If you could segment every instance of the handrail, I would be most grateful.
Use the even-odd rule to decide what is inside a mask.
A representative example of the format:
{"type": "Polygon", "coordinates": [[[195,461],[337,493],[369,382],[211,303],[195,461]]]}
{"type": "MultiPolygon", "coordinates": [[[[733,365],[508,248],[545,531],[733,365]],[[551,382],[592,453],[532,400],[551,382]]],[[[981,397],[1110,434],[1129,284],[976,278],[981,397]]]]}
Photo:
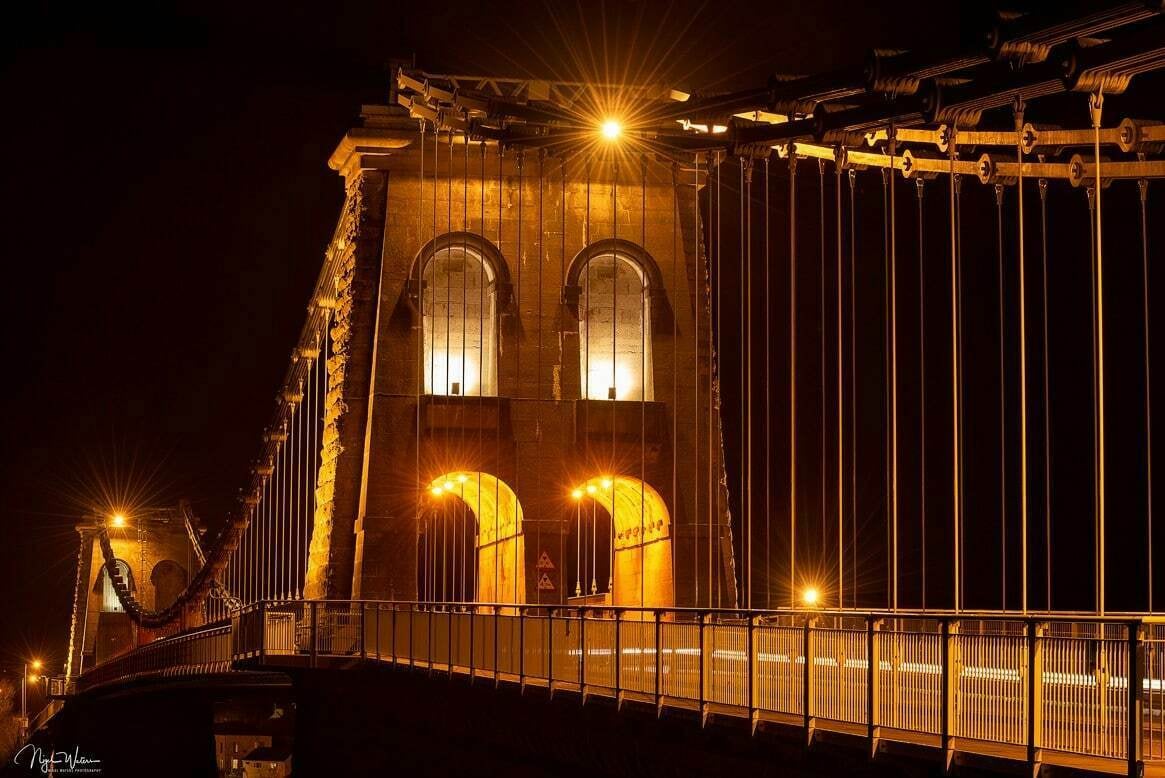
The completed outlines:
{"type": "Polygon", "coordinates": [[[983,610],[918,609],[804,608],[785,607],[744,609],[720,607],[598,605],[579,605],[547,603],[395,600],[383,600],[371,598],[350,599],[272,599],[252,602],[240,608],[239,612],[256,611],[262,602],[268,607],[310,602],[325,604],[356,604],[410,606],[432,610],[515,609],[598,612],[606,613],[621,612],[700,614],[731,616],[743,620],[753,617],[775,616],[848,617],[871,617],[879,619],[929,619],[937,621],[944,619],[1020,622],[1081,622],[1125,624],[1132,618],[1147,624],[1165,623],[1165,614],[1129,611],[1107,611],[1103,616],[1089,611],[983,610]]]}

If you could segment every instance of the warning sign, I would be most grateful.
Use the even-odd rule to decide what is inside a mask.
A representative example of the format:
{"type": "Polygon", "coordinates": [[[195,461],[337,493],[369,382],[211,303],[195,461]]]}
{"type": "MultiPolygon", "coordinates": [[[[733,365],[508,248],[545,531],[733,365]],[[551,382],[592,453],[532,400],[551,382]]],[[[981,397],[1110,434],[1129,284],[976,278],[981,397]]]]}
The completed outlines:
{"type": "Polygon", "coordinates": [[[540,570],[554,570],[555,566],[546,550],[543,550],[540,555],[536,567],[540,570]]]}
{"type": "Polygon", "coordinates": [[[543,591],[555,591],[555,586],[547,573],[543,573],[540,578],[537,585],[538,590],[543,591]]]}

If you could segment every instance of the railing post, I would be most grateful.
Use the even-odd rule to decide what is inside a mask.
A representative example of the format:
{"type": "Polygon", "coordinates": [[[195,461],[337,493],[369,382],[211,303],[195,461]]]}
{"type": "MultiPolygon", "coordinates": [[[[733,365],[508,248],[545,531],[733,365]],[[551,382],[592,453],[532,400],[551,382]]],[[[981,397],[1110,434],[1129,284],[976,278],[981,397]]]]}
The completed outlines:
{"type": "Polygon", "coordinates": [[[747,701],[751,735],[755,735],[758,724],[758,719],[754,696],[756,667],[755,656],[755,616],[749,612],[746,631],[746,640],[747,670],[748,674],[747,681],[747,701]]]}
{"type": "Polygon", "coordinates": [[[446,609],[447,633],[447,662],[448,676],[451,678],[453,674],[453,629],[454,624],[453,619],[454,611],[447,606],[446,609]]]}
{"type": "Polygon", "coordinates": [[[427,675],[431,678],[433,670],[434,645],[433,632],[435,609],[431,604],[428,609],[427,624],[428,635],[427,644],[427,675]]]}
{"type": "Polygon", "coordinates": [[[1142,723],[1142,672],[1144,665],[1144,644],[1142,640],[1143,623],[1135,620],[1128,623],[1128,668],[1127,672],[1128,684],[1128,717],[1127,772],[1130,777],[1140,778],[1144,771],[1142,755],[1143,738],[1142,723]]]}
{"type": "Polygon", "coordinates": [[[365,601],[361,601],[361,625],[360,629],[361,645],[360,647],[362,660],[367,659],[366,642],[366,618],[367,604],[365,601]]]}
{"type": "Polygon", "coordinates": [[[318,647],[318,637],[317,633],[318,625],[318,602],[314,600],[310,602],[310,667],[317,667],[318,647]]]}
{"type": "Polygon", "coordinates": [[[614,679],[615,695],[617,710],[621,708],[622,703],[621,680],[621,631],[622,623],[620,610],[616,609],[614,612],[614,679]]]}
{"type": "Polygon", "coordinates": [[[1027,624],[1028,678],[1027,700],[1028,710],[1027,745],[1027,759],[1033,775],[1038,773],[1041,758],[1040,751],[1042,732],[1043,694],[1043,646],[1044,624],[1030,620],[1027,624]]]}
{"type": "Polygon", "coordinates": [[[879,620],[873,616],[867,616],[866,620],[867,628],[867,731],[870,759],[874,758],[878,750],[877,725],[877,713],[879,709],[880,694],[878,680],[880,661],[879,620]]]}
{"type": "Polygon", "coordinates": [[[802,647],[804,663],[802,707],[806,744],[812,744],[813,734],[811,716],[811,707],[813,674],[811,670],[812,661],[811,648],[811,631],[813,619],[808,614],[805,618],[802,647]]]}
{"type": "Polygon", "coordinates": [[[525,626],[524,628],[525,618],[525,608],[521,606],[518,607],[519,625],[519,685],[520,693],[524,693],[525,689],[525,661],[524,640],[525,626]]]}
{"type": "Polygon", "coordinates": [[[493,672],[496,689],[500,686],[500,659],[500,618],[499,609],[495,606],[493,610],[492,616],[494,624],[494,655],[493,672]]]}
{"type": "Polygon", "coordinates": [[[960,630],[960,622],[956,620],[947,620],[945,626],[944,649],[945,657],[943,673],[944,714],[947,722],[948,744],[944,754],[944,768],[948,774],[953,768],[955,749],[952,744],[957,724],[959,676],[961,665],[961,658],[956,646],[957,636],[960,630]]]}
{"type": "Polygon", "coordinates": [[[548,693],[551,699],[553,699],[554,687],[555,680],[554,673],[553,631],[553,619],[555,608],[551,606],[547,612],[547,659],[548,693]]]}
{"type": "Polygon", "coordinates": [[[951,722],[950,709],[951,696],[950,691],[950,619],[943,618],[940,623],[941,627],[940,647],[941,663],[941,746],[943,759],[944,771],[949,774],[951,768],[952,758],[950,726],[951,722]]]}
{"type": "Polygon", "coordinates": [[[654,643],[655,675],[654,682],[657,716],[662,713],[661,680],[662,673],[661,614],[657,609],[654,613],[654,643]]]}
{"type": "Polygon", "coordinates": [[[258,610],[259,620],[259,650],[260,664],[265,664],[266,660],[266,601],[260,601],[258,610]]]}
{"type": "Polygon", "coordinates": [[[579,690],[581,697],[581,702],[585,705],[586,697],[586,672],[585,668],[586,658],[586,643],[585,632],[586,614],[585,609],[579,608],[579,651],[580,655],[579,672],[579,690]]]}
{"type": "Polygon", "coordinates": [[[378,663],[381,659],[380,634],[380,614],[382,610],[382,603],[378,602],[376,608],[375,632],[376,636],[376,656],[378,663]]]}
{"type": "Polygon", "coordinates": [[[707,705],[705,701],[706,696],[705,687],[705,663],[707,658],[705,648],[705,628],[706,614],[700,613],[698,617],[699,666],[698,680],[699,706],[701,722],[702,726],[706,724],[707,718],[707,705]]]}
{"type": "Polygon", "coordinates": [[[475,610],[470,610],[469,615],[469,682],[472,687],[475,676],[475,630],[476,614],[475,610]]]}

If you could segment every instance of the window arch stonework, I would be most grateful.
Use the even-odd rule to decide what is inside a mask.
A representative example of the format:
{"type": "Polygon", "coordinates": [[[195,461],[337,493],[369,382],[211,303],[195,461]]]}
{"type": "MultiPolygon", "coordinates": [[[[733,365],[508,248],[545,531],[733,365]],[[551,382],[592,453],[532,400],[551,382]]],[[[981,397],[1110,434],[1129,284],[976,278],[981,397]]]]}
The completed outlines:
{"type": "MultiPolygon", "coordinates": [[[[103,567],[101,576],[102,588],[102,612],[123,612],[124,610],[118,597],[111,577],[107,568],[103,567]]],[[[127,562],[119,559],[115,561],[115,565],[122,579],[126,582],[128,589],[132,592],[137,591],[132,571],[127,562]]]]}
{"type": "Polygon", "coordinates": [[[563,302],[578,320],[580,397],[593,400],[654,400],[653,335],[670,313],[658,267],[641,247],[626,241],[612,239],[596,242],[575,257],[567,276],[563,302]]]}
{"type": "Polygon", "coordinates": [[[499,320],[509,302],[510,291],[509,278],[503,259],[492,243],[470,233],[451,233],[439,237],[424,248],[418,256],[410,278],[410,295],[421,320],[423,392],[429,395],[469,396],[494,396],[498,394],[499,320]]]}

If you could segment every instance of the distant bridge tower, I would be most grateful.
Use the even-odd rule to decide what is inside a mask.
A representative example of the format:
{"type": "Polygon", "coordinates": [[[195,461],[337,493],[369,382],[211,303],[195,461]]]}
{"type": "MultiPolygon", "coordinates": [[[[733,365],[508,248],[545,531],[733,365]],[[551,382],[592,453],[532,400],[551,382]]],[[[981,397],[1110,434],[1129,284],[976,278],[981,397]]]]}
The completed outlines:
{"type": "Polygon", "coordinates": [[[80,537],[77,575],[71,624],[67,676],[74,677],[83,670],[106,661],[152,639],[153,635],[140,634],[144,628],[135,625],[121,603],[106,568],[99,537],[101,530],[107,531],[120,575],[143,608],[162,611],[179,597],[200,565],[192,545],[190,531],[201,534],[203,530],[197,519],[190,516],[188,504],[180,503],[177,507],[145,509],[114,516],[94,517],[75,525],[80,537]],[[187,528],[188,516],[191,530],[187,528]]]}
{"type": "Polygon", "coordinates": [[[709,283],[697,199],[699,170],[651,155],[613,152],[610,146],[562,159],[505,149],[442,130],[436,137],[398,107],[365,106],[362,125],[349,131],[329,161],[346,182],[346,200],[318,288],[332,292],[314,304],[334,307],[329,343],[328,392],[305,596],[527,603],[604,602],[627,606],[735,606],[736,586],[712,348],[709,283]]]}

